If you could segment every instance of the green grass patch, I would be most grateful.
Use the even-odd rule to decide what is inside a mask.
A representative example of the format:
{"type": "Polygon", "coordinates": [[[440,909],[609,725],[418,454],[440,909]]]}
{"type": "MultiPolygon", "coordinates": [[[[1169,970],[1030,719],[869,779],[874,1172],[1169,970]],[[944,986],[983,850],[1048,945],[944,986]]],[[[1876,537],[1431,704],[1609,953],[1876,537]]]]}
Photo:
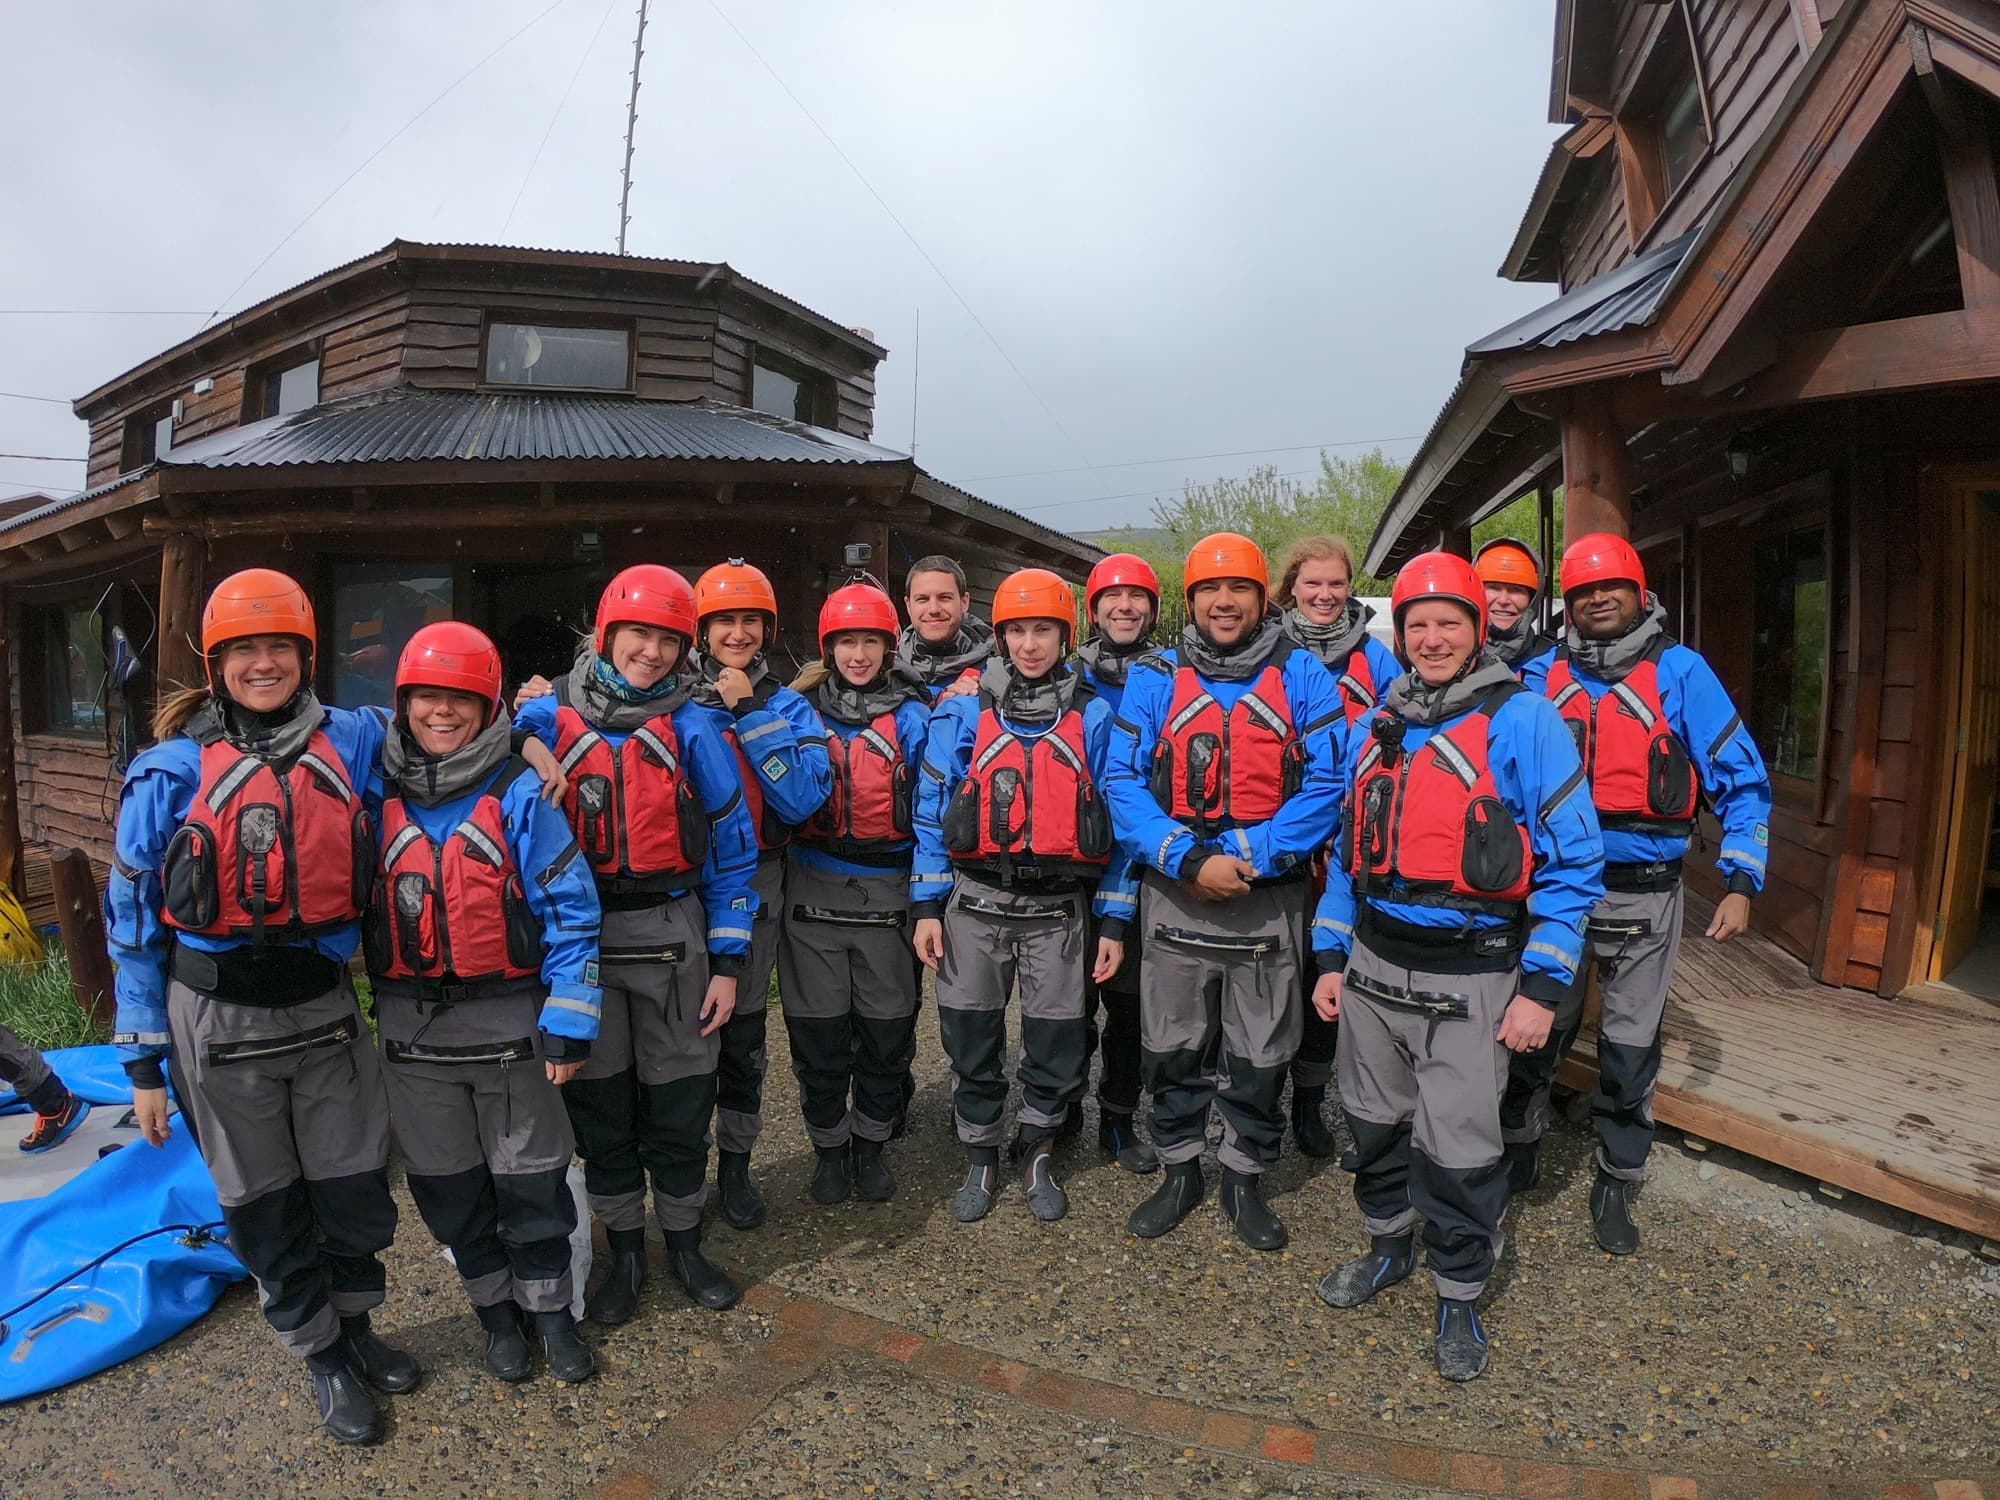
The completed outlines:
{"type": "Polygon", "coordinates": [[[38,962],[0,964],[0,1021],[25,1041],[43,1051],[106,1042],[109,1034],[93,1027],[88,1016],[77,1004],[67,962],[59,947],[52,945],[50,957],[38,962]]]}

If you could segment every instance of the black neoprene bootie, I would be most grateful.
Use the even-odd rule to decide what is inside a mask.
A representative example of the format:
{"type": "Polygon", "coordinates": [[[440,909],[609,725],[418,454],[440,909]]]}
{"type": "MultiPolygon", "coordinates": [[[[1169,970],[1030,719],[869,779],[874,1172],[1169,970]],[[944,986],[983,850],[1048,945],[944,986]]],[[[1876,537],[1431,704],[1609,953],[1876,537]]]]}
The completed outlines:
{"type": "Polygon", "coordinates": [[[1220,1197],[1222,1211],[1234,1226],[1238,1236],[1247,1246],[1262,1251],[1273,1251],[1283,1248],[1288,1238],[1285,1228],[1263,1199],[1261,1188],[1261,1174],[1245,1174],[1224,1167],[1220,1197]]]}
{"type": "Polygon", "coordinates": [[[369,1314],[364,1313],[339,1319],[342,1331],[340,1347],[346,1351],[351,1366],[373,1389],[391,1394],[403,1394],[414,1390],[421,1381],[421,1370],[413,1356],[406,1351],[386,1343],[373,1334],[369,1314]]]}
{"type": "Polygon", "coordinates": [[[1294,1084],[1291,1110],[1294,1139],[1301,1153],[1314,1159],[1329,1159],[1338,1155],[1338,1145],[1325,1121],[1323,1108],[1327,1090],[1326,1086],[1304,1087],[1294,1084]]]}
{"type": "Polygon", "coordinates": [[[748,1231],[764,1223],[767,1208],[750,1174],[750,1152],[718,1152],[717,1190],[722,1216],[735,1229],[748,1231]]]}
{"type": "Polygon", "coordinates": [[[1069,1206],[1067,1194],[1054,1173],[1052,1158],[1054,1140],[1045,1138],[1030,1148],[1021,1168],[1021,1182],[1031,1211],[1036,1219],[1045,1222],[1053,1222],[1066,1216],[1069,1206]]]}
{"type": "Polygon", "coordinates": [[[378,1442],[383,1434],[382,1417],[369,1395],[362,1378],[352,1367],[343,1346],[337,1342],[327,1350],[308,1356],[306,1360],[322,1425],[330,1437],[345,1445],[369,1445],[378,1442]]]}
{"type": "Polygon", "coordinates": [[[1414,1267],[1414,1232],[1406,1232],[1399,1235],[1373,1237],[1368,1253],[1342,1264],[1321,1278],[1317,1286],[1318,1295],[1331,1306],[1344,1309],[1362,1305],[1383,1289],[1407,1278],[1414,1267]]]}
{"type": "Polygon", "coordinates": [[[628,1322],[636,1313],[639,1295],[648,1275],[644,1228],[610,1231],[606,1234],[612,1257],[596,1290],[586,1302],[585,1318],[604,1326],[616,1326],[628,1322]]]}
{"type": "Polygon", "coordinates": [[[1134,1115],[1102,1108],[1098,1136],[1100,1148],[1113,1158],[1120,1168],[1135,1175],[1148,1175],[1159,1170],[1160,1160],[1153,1146],[1137,1133],[1134,1115]]]}
{"type": "Polygon", "coordinates": [[[568,1309],[564,1308],[549,1312],[535,1312],[530,1315],[536,1336],[541,1343],[550,1373],[556,1380],[574,1384],[590,1379],[596,1370],[594,1354],[588,1344],[584,1342],[568,1309]]]}
{"type": "Polygon", "coordinates": [[[475,1308],[477,1318],[485,1332],[484,1364],[490,1374],[503,1381],[517,1383],[528,1379],[532,1370],[530,1350],[517,1305],[512,1300],[475,1308]]]}
{"type": "Polygon", "coordinates": [[[866,1202],[883,1202],[893,1198],[897,1185],[884,1159],[884,1143],[857,1137],[852,1138],[852,1159],[857,1197],[866,1202]]]}
{"type": "Polygon", "coordinates": [[[1176,1227],[1202,1200],[1204,1188],[1199,1160],[1166,1164],[1163,1183],[1131,1213],[1128,1219],[1128,1230],[1136,1236],[1147,1239],[1162,1237],[1176,1227]]]}
{"type": "Polygon", "coordinates": [[[1539,1159],[1541,1143],[1537,1141],[1507,1142],[1502,1148],[1510,1194],[1520,1196],[1533,1189],[1539,1183],[1540,1167],[1539,1159]]]}
{"type": "Polygon", "coordinates": [[[816,1147],[817,1164],[809,1186],[809,1194],[815,1202],[823,1206],[831,1206],[846,1200],[851,1194],[850,1174],[851,1146],[844,1145],[816,1147]]]}
{"type": "Polygon", "coordinates": [[[714,1310],[723,1310],[735,1306],[741,1294],[729,1276],[707,1258],[701,1249],[699,1229],[667,1231],[666,1237],[670,1270],[686,1292],[698,1305],[714,1310]]]}
{"type": "Polygon", "coordinates": [[[1640,1244],[1640,1233],[1631,1211],[1631,1191],[1634,1185],[1600,1170],[1593,1186],[1590,1203],[1595,1236],[1601,1248],[1612,1255],[1627,1256],[1636,1253],[1640,1244]]]}
{"type": "Polygon", "coordinates": [[[1436,1367],[1441,1376],[1455,1382],[1465,1382],[1477,1378],[1487,1366],[1488,1344],[1474,1301],[1442,1298],[1439,1302],[1435,1352],[1436,1367]]]}
{"type": "Polygon", "coordinates": [[[991,1210],[997,1190],[998,1149],[993,1147],[968,1147],[967,1152],[967,1178],[952,1199],[953,1218],[962,1223],[972,1223],[984,1218],[991,1210]]]}

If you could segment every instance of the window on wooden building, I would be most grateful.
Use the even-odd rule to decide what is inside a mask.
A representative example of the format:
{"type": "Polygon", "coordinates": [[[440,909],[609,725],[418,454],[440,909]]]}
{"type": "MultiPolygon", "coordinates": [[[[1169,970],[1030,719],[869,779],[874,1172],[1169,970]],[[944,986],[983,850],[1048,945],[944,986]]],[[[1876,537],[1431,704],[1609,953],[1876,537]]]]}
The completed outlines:
{"type": "Polygon", "coordinates": [[[1830,588],[1826,532],[1822,526],[1760,538],[1754,545],[1752,567],[1753,603],[1750,704],[1747,717],[1753,736],[1774,774],[1812,782],[1818,777],[1827,679],[1830,588]]]}
{"type": "Polygon", "coordinates": [[[258,403],[255,413],[256,418],[269,418],[309,409],[319,403],[320,361],[316,356],[302,360],[284,360],[264,369],[256,375],[258,403]]]}
{"type": "Polygon", "coordinates": [[[171,408],[167,407],[128,417],[125,422],[121,450],[120,472],[130,472],[144,467],[167,455],[172,450],[174,425],[171,408]]]}
{"type": "Polygon", "coordinates": [[[494,321],[488,325],[486,341],[485,382],[494,385],[597,390],[630,390],[632,383],[630,330],[625,328],[565,326],[494,321]]]}
{"type": "Polygon", "coordinates": [[[101,738],[105,732],[107,708],[106,685],[107,668],[103,620],[90,602],[26,607],[22,613],[24,660],[40,662],[40,693],[23,693],[24,727],[29,731],[101,738]]]}
{"type": "Polygon", "coordinates": [[[332,660],[322,663],[322,679],[330,679],[333,701],[347,708],[369,704],[393,708],[395,671],[399,656],[412,635],[425,625],[453,618],[454,582],[452,565],[445,560],[421,559],[389,562],[336,562],[332,570],[332,660]]]}
{"type": "Polygon", "coordinates": [[[825,376],[793,361],[759,350],[753,358],[750,403],[752,409],[807,425],[828,426],[832,424],[834,398],[831,383],[825,376]]]}
{"type": "Polygon", "coordinates": [[[1666,205],[1707,154],[1713,141],[1706,84],[1695,42],[1695,30],[1687,0],[1670,0],[1658,33],[1629,94],[1616,112],[1617,140],[1630,237],[1635,247],[1642,241],[1666,205]]]}

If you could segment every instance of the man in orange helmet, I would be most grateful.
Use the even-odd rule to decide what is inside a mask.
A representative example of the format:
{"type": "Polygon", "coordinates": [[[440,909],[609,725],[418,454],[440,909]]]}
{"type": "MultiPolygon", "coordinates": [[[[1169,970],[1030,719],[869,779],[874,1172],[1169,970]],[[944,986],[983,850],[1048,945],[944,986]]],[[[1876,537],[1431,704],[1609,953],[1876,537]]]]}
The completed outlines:
{"type": "Polygon", "coordinates": [[[1485,588],[1487,608],[1487,644],[1518,677],[1524,665],[1553,647],[1555,642],[1538,628],[1536,616],[1543,589],[1543,570],[1540,556],[1524,542],[1509,536],[1487,541],[1475,554],[1474,566],[1485,588]]]}
{"type": "Polygon", "coordinates": [[[1246,1244],[1265,1251],[1283,1247],[1287,1232],[1261,1197],[1261,1176],[1279,1157],[1285,1122],[1279,1101],[1302,1031],[1300,977],[1311,861],[1332,835],[1342,798],[1334,739],[1346,720],[1336,680],[1310,651],[1298,647],[1268,606],[1269,565],[1254,541],[1220,532],[1195,544],[1184,573],[1190,619],[1177,646],[1132,664],[1116,724],[1107,787],[1120,841],[1146,864],[1140,905],[1142,1057],[1153,1102],[1151,1138],[1167,1169],[1164,1183],[1130,1215],[1131,1232],[1150,1239],[1170,1232],[1202,1198],[1201,1158],[1211,1103],[1223,1114],[1221,1206],[1246,1244]]]}

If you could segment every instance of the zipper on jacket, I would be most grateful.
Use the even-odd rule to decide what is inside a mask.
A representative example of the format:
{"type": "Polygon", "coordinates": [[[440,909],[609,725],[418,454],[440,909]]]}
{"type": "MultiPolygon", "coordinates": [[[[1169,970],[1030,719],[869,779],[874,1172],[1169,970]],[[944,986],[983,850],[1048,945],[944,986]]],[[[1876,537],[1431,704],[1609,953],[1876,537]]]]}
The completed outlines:
{"type": "Polygon", "coordinates": [[[322,1034],[308,1035],[259,1046],[246,1046],[242,1044],[215,1044],[213,1051],[222,1054],[211,1059],[222,1064],[246,1060],[255,1060],[288,1055],[334,1045],[344,1045],[354,1040],[355,1034],[347,1021],[336,1022],[336,1029],[322,1034]]]}
{"type": "Polygon", "coordinates": [[[454,972],[453,968],[448,927],[446,894],[444,880],[442,844],[431,842],[434,871],[433,904],[440,945],[441,973],[454,972]]]}

